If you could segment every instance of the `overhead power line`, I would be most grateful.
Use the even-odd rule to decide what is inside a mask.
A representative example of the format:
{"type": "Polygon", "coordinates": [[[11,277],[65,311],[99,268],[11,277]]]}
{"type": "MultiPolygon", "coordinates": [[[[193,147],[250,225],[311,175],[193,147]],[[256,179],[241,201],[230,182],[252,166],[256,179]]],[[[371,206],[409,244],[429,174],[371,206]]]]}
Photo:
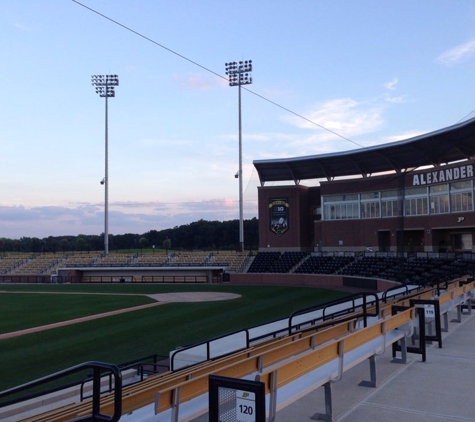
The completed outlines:
{"type": "MultiPolygon", "coordinates": [[[[127,26],[91,8],[76,0],[71,0],[75,3],[111,22],[136,35],[177,56],[214,75],[227,81],[227,77],[223,76],[222,75],[175,51],[127,26]]],[[[352,140],[305,117],[251,90],[247,88],[241,87],[246,91],[268,102],[273,105],[278,107],[318,127],[343,139],[353,144],[363,148],[363,146],[352,140]]]]}
{"type": "Polygon", "coordinates": [[[474,114],[475,116],[475,109],[473,110],[469,113],[460,119],[457,123],[459,123],[463,121],[468,120],[469,116],[473,115],[472,116],[472,118],[474,114]]]}

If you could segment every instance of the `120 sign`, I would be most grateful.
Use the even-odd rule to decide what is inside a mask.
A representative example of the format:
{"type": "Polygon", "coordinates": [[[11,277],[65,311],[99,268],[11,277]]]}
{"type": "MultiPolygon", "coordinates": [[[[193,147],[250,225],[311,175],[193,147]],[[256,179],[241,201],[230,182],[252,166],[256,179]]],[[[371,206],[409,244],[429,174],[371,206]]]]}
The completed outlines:
{"type": "Polygon", "coordinates": [[[253,407],[251,406],[243,405],[239,405],[239,410],[241,414],[248,415],[252,415],[253,413],[253,407]]]}

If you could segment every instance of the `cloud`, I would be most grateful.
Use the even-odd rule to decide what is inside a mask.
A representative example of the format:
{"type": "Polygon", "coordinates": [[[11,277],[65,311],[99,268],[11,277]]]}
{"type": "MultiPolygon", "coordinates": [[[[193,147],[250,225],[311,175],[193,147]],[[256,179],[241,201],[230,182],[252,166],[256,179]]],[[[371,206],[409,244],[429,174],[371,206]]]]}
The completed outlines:
{"type": "Polygon", "coordinates": [[[475,39],[468,42],[457,46],[444,52],[436,58],[436,61],[444,65],[448,66],[457,64],[470,59],[475,53],[475,39]]]}
{"type": "Polygon", "coordinates": [[[16,206],[0,206],[0,231],[3,237],[17,238],[22,237],[46,237],[52,235],[65,235],[86,232],[89,234],[101,234],[101,220],[103,220],[103,213],[101,208],[89,205],[85,206],[81,206],[74,208],[69,208],[57,206],[32,207],[16,206]]]}
{"type": "MultiPolygon", "coordinates": [[[[317,105],[314,110],[310,110],[303,115],[308,121],[293,116],[285,120],[298,127],[308,129],[318,129],[325,128],[338,134],[350,138],[354,136],[370,133],[375,131],[381,127],[383,123],[382,112],[383,106],[369,102],[358,102],[349,98],[340,98],[317,105]]],[[[336,135],[329,133],[333,137],[336,135]]]]}
{"type": "Polygon", "coordinates": [[[391,103],[399,104],[402,103],[406,103],[410,101],[407,95],[403,95],[399,96],[394,96],[396,97],[387,96],[385,99],[386,102],[391,103]]]}
{"type": "MultiPolygon", "coordinates": [[[[200,219],[221,221],[238,219],[238,199],[222,198],[216,198],[202,201],[195,201],[162,203],[158,201],[142,202],[129,201],[125,202],[112,203],[109,212],[109,234],[135,233],[140,234],[153,230],[162,230],[186,224],[200,219]]],[[[1,237],[16,239],[23,237],[33,237],[44,238],[50,236],[59,236],[84,234],[99,235],[104,232],[104,211],[103,206],[83,203],[75,207],[52,206],[36,207],[14,206],[0,206],[0,229],[1,237]]],[[[246,201],[244,218],[249,219],[257,216],[257,200],[246,201]]]]}
{"type": "Polygon", "coordinates": [[[245,134],[245,138],[247,141],[266,142],[267,142],[273,139],[272,135],[270,135],[266,133],[247,133],[245,134]]]}
{"type": "Polygon", "coordinates": [[[131,209],[132,208],[158,208],[164,205],[159,201],[117,201],[115,202],[111,202],[110,205],[113,206],[122,207],[131,209]]]}
{"type": "Polygon", "coordinates": [[[288,90],[280,90],[276,88],[265,88],[267,87],[263,88],[261,93],[264,97],[268,98],[272,98],[275,100],[279,99],[280,100],[284,99],[287,100],[292,99],[296,97],[296,93],[294,91],[288,90]]]}
{"type": "Polygon", "coordinates": [[[18,21],[14,21],[13,24],[14,27],[22,31],[27,32],[33,32],[33,27],[18,21]]]}
{"type": "Polygon", "coordinates": [[[133,65],[129,65],[127,66],[126,66],[125,70],[130,73],[138,73],[139,71],[139,70],[138,66],[133,65]]]}
{"type": "Polygon", "coordinates": [[[406,103],[410,101],[407,95],[392,96],[389,92],[394,91],[398,88],[395,86],[399,83],[399,79],[395,76],[393,79],[383,84],[383,85],[388,92],[384,94],[384,98],[387,103],[395,104],[399,104],[406,103]]]}
{"type": "Polygon", "coordinates": [[[237,200],[235,199],[223,198],[225,199],[213,199],[201,201],[191,202],[187,202],[183,203],[183,206],[191,210],[196,211],[204,211],[213,210],[218,208],[225,209],[233,208],[233,212],[237,206],[237,200]]]}
{"type": "Polygon", "coordinates": [[[190,89],[203,91],[211,88],[218,85],[223,85],[223,81],[226,85],[228,82],[221,78],[215,78],[199,73],[191,73],[186,76],[175,74],[174,77],[175,81],[177,81],[181,87],[190,89]]]}
{"type": "Polygon", "coordinates": [[[393,78],[392,80],[384,84],[385,88],[389,90],[394,90],[396,89],[396,85],[398,82],[398,78],[393,78]]]}
{"type": "Polygon", "coordinates": [[[413,131],[409,131],[396,135],[389,136],[383,139],[379,139],[375,144],[379,144],[377,145],[383,144],[400,141],[409,139],[418,136],[422,135],[427,133],[427,131],[417,130],[411,130],[413,131]]]}
{"type": "Polygon", "coordinates": [[[171,147],[169,146],[175,147],[180,145],[184,146],[188,146],[192,144],[191,140],[175,139],[160,139],[148,138],[139,139],[135,144],[142,147],[151,148],[156,148],[171,147]]]}

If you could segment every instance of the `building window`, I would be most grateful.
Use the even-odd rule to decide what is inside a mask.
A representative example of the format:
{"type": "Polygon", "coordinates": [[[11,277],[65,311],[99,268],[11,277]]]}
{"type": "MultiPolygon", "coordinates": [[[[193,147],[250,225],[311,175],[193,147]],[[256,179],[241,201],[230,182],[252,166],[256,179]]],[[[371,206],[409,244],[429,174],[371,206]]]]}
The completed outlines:
{"type": "Polygon", "coordinates": [[[352,203],[350,204],[346,204],[346,212],[347,218],[352,219],[354,219],[359,218],[358,209],[358,204],[356,203],[352,203]]]}
{"type": "Polygon", "coordinates": [[[359,218],[358,211],[358,203],[341,203],[337,204],[324,204],[324,219],[328,220],[356,219],[359,218]]]}
{"type": "Polygon", "coordinates": [[[324,202],[341,202],[354,201],[358,201],[358,194],[343,194],[341,195],[333,195],[325,196],[324,198],[324,202]]]}
{"type": "Polygon", "coordinates": [[[374,201],[370,202],[361,202],[361,218],[379,218],[380,216],[380,205],[379,201],[377,202],[374,201]]]}
{"type": "Polygon", "coordinates": [[[473,211],[473,192],[472,188],[471,181],[461,181],[463,182],[450,183],[450,196],[451,212],[456,212],[473,211]]]}
{"type": "Polygon", "coordinates": [[[428,214],[428,192],[427,187],[418,187],[414,188],[409,188],[405,190],[405,200],[404,215],[409,216],[425,215],[428,214]]]}
{"type": "Polygon", "coordinates": [[[460,181],[462,182],[458,182],[452,183],[450,185],[450,189],[451,191],[458,190],[471,190],[471,181],[460,181]]]}
{"type": "Polygon", "coordinates": [[[402,191],[394,189],[392,190],[381,191],[381,217],[399,217],[403,215],[402,204],[402,191]]]}
{"type": "Polygon", "coordinates": [[[428,189],[430,189],[430,195],[434,195],[438,194],[447,193],[449,189],[447,184],[441,184],[443,185],[438,185],[432,186],[428,189]]]}
{"type": "Polygon", "coordinates": [[[393,189],[394,190],[386,190],[381,192],[381,198],[386,199],[394,199],[401,198],[402,196],[402,191],[393,189]]]}
{"type": "Polygon", "coordinates": [[[406,197],[413,196],[426,196],[427,194],[427,187],[414,187],[412,188],[407,188],[405,191],[405,195],[406,197]]]}
{"type": "Polygon", "coordinates": [[[380,195],[380,193],[378,192],[364,192],[366,193],[361,193],[361,199],[362,201],[366,200],[370,200],[379,199],[380,195]]]}
{"type": "Polygon", "coordinates": [[[450,204],[448,192],[448,184],[430,186],[429,190],[430,198],[430,214],[435,214],[450,213],[449,203],[450,204]]]}
{"type": "Polygon", "coordinates": [[[334,220],[357,219],[359,218],[358,208],[359,202],[359,194],[343,194],[341,195],[335,195],[325,196],[322,198],[324,215],[323,218],[325,220],[334,220]]]}
{"type": "Polygon", "coordinates": [[[458,212],[469,211],[473,210],[473,196],[472,192],[465,192],[463,193],[451,193],[451,206],[452,212],[458,212]]]}
{"type": "Polygon", "coordinates": [[[322,197],[322,208],[323,214],[322,219],[329,220],[384,218],[407,216],[433,215],[440,214],[473,211],[475,207],[474,200],[474,186],[472,180],[463,180],[458,182],[426,186],[413,187],[402,190],[398,189],[347,194],[330,195],[322,197]]]}
{"type": "Polygon", "coordinates": [[[408,216],[424,215],[428,214],[428,210],[427,197],[420,197],[418,198],[407,198],[405,201],[405,215],[408,216]]]}
{"type": "Polygon", "coordinates": [[[450,212],[449,205],[449,198],[448,193],[447,195],[443,195],[433,196],[430,197],[430,213],[433,214],[437,214],[448,213],[450,212]]]}
{"type": "Polygon", "coordinates": [[[402,216],[402,203],[401,201],[397,199],[392,199],[394,200],[383,200],[381,203],[381,216],[384,217],[395,217],[402,216]]]}

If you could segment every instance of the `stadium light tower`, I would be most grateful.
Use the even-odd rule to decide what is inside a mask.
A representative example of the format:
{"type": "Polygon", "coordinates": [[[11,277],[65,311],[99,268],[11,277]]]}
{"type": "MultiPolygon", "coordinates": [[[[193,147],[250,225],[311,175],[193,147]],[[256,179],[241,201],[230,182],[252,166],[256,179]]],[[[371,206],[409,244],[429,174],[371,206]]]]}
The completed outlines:
{"type": "Polygon", "coordinates": [[[252,82],[252,78],[249,73],[252,72],[252,60],[247,61],[231,62],[225,64],[225,71],[229,78],[229,86],[238,86],[238,109],[239,117],[238,115],[239,125],[239,167],[237,177],[239,180],[239,251],[244,252],[244,239],[243,216],[243,190],[242,157],[242,131],[241,108],[241,86],[253,83],[252,82]]]}
{"type": "Polygon", "coordinates": [[[105,98],[105,175],[100,183],[105,186],[104,227],[104,255],[107,256],[109,252],[108,214],[108,189],[109,185],[108,170],[108,97],[115,97],[115,92],[114,87],[119,85],[118,75],[93,75],[91,78],[92,85],[96,87],[96,92],[101,97],[105,98]]]}

